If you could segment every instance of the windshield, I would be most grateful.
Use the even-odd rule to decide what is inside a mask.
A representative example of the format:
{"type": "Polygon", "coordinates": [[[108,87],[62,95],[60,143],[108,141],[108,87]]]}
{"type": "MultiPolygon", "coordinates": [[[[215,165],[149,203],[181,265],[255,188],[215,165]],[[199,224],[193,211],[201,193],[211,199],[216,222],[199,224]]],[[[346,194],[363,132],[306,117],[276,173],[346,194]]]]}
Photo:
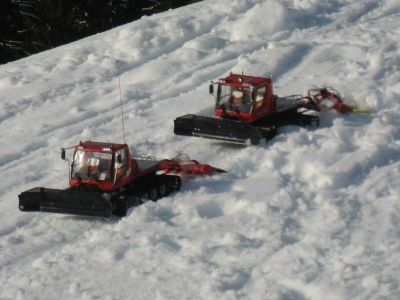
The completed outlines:
{"type": "Polygon", "coordinates": [[[244,112],[250,110],[251,104],[251,97],[252,91],[250,88],[236,87],[229,86],[223,85],[219,85],[217,101],[217,107],[221,107],[222,109],[231,110],[238,110],[244,112]]]}
{"type": "Polygon", "coordinates": [[[74,157],[72,172],[72,177],[76,177],[79,179],[92,179],[100,181],[110,181],[112,177],[111,175],[112,167],[111,169],[112,161],[112,154],[106,153],[85,151],[81,150],[76,150],[74,157]]]}

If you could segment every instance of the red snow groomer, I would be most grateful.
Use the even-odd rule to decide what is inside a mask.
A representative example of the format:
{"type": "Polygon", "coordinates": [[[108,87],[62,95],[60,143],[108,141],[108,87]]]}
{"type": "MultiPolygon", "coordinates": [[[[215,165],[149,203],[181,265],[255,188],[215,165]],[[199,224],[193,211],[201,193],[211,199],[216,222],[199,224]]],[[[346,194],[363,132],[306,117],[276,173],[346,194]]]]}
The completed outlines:
{"type": "Polygon", "coordinates": [[[215,97],[215,117],[208,117],[189,114],[174,119],[174,133],[178,135],[194,136],[242,144],[250,144],[257,145],[264,137],[267,141],[275,136],[279,127],[287,125],[294,125],[305,126],[310,125],[319,126],[319,117],[308,113],[312,111],[320,111],[320,105],[324,100],[335,102],[333,108],[343,112],[351,108],[345,105],[340,98],[339,94],[325,88],[311,90],[308,96],[296,95],[284,97],[279,97],[273,93],[272,77],[257,77],[231,73],[228,77],[222,78],[215,82],[211,82],[209,92],[214,95],[214,85],[218,86],[215,97]]]}
{"type": "MultiPolygon", "coordinates": [[[[39,187],[23,192],[19,195],[19,210],[24,211],[38,211],[102,217],[110,218],[112,214],[124,217],[131,206],[137,206],[148,200],[156,201],[161,198],[180,189],[181,185],[180,174],[207,175],[226,172],[206,164],[202,164],[195,160],[191,160],[187,155],[181,155],[173,159],[167,159],[157,160],[153,157],[141,158],[132,158],[127,144],[106,143],[86,141],[74,146],[74,152],[70,170],[69,188],[61,190],[39,187]]],[[[62,149],[61,157],[65,160],[65,149],[62,149]]]]}

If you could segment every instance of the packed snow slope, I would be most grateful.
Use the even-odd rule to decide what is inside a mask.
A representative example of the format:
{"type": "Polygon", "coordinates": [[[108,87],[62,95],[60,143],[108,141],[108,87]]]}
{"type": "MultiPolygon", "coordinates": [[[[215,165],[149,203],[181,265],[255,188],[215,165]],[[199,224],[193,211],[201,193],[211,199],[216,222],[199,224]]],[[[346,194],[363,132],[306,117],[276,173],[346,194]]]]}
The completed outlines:
{"type": "Polygon", "coordinates": [[[0,66],[0,171],[0,299],[369,299],[400,299],[400,159],[400,3],[396,0],[351,1],[339,0],[209,0],[149,17],[95,36],[5,65],[0,66]],[[163,159],[184,152],[196,159],[226,169],[230,173],[185,181],[182,191],[159,201],[132,209],[127,217],[108,221],[56,214],[22,213],[17,209],[18,193],[36,186],[62,188],[67,185],[68,165],[59,158],[59,148],[73,145],[82,140],[122,142],[116,59],[121,61],[121,82],[128,142],[135,155],[155,155],[163,159]],[[274,75],[275,93],[282,96],[302,93],[305,87],[329,85],[342,90],[347,100],[374,109],[372,114],[339,115],[333,112],[321,112],[321,126],[315,130],[288,126],[275,139],[258,147],[236,147],[201,139],[173,135],[173,118],[188,113],[211,115],[213,99],[208,93],[208,81],[242,70],[249,75],[274,75]]]}

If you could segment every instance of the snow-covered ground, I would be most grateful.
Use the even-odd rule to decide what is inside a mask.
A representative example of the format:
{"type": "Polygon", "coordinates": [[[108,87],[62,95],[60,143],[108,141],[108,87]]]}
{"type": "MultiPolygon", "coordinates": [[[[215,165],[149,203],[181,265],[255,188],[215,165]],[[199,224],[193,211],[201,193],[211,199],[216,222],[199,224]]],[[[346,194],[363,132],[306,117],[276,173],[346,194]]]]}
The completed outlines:
{"type": "Polygon", "coordinates": [[[95,36],[5,65],[0,66],[0,172],[0,299],[345,299],[400,299],[400,4],[398,0],[217,0],[207,0],[180,9],[152,16],[95,36]],[[185,181],[182,191],[155,203],[148,203],[130,211],[127,217],[110,221],[54,214],[22,213],[17,209],[18,193],[35,186],[66,187],[68,165],[59,158],[59,148],[76,144],[79,140],[122,141],[116,59],[121,61],[121,79],[128,143],[136,155],[156,155],[162,158],[184,152],[199,160],[226,169],[230,173],[185,181]],[[348,100],[373,108],[374,114],[340,115],[333,112],[321,112],[321,126],[316,129],[289,127],[273,140],[258,147],[236,147],[199,139],[173,135],[173,119],[186,113],[212,115],[212,98],[208,93],[208,81],[241,70],[252,75],[273,75],[276,95],[302,94],[305,87],[328,85],[341,89],[348,100]]]}

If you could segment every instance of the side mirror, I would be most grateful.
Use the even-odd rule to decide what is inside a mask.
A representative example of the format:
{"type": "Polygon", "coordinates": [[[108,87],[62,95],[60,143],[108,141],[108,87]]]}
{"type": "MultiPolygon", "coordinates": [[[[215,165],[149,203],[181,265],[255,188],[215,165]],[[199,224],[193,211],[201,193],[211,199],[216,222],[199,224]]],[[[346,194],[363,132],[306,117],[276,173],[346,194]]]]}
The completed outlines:
{"type": "Polygon", "coordinates": [[[66,159],[66,152],[64,148],[61,148],[61,159],[64,160],[66,159]]]}
{"type": "Polygon", "coordinates": [[[214,88],[213,84],[210,84],[209,88],[209,92],[210,94],[214,94],[214,88]]]}
{"type": "Polygon", "coordinates": [[[117,163],[121,164],[122,162],[121,154],[117,154],[116,159],[117,159],[117,163]]]}

